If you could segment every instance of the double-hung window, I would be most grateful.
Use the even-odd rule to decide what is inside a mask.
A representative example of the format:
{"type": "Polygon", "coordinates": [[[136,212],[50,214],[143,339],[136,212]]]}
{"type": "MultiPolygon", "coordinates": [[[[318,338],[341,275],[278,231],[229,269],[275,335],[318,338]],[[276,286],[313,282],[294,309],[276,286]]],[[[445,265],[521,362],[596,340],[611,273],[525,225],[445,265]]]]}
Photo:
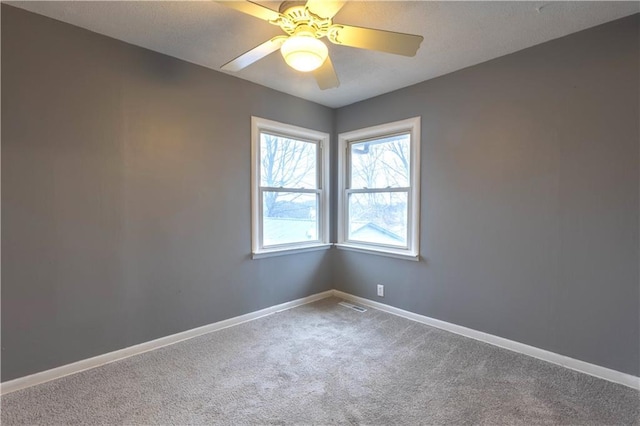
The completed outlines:
{"type": "Polygon", "coordinates": [[[350,249],[416,260],[419,260],[419,227],[420,117],[409,119],[354,131],[339,134],[339,182],[340,190],[338,210],[338,248],[350,249]]]}
{"type": "Polygon", "coordinates": [[[252,254],[254,258],[272,255],[320,249],[329,247],[329,134],[260,118],[252,116],[252,254]]]}

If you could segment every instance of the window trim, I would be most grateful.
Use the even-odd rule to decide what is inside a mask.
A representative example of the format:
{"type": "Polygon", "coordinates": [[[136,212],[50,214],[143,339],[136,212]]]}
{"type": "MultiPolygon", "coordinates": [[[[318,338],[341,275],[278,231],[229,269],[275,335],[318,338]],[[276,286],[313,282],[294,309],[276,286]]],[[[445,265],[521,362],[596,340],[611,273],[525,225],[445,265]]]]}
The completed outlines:
{"type": "Polygon", "coordinates": [[[253,116],[251,121],[251,255],[253,259],[326,249],[332,247],[329,243],[330,217],[330,135],[327,133],[253,116]],[[263,189],[260,184],[260,136],[262,132],[319,144],[318,145],[317,168],[318,180],[318,188],[310,192],[318,194],[318,239],[312,242],[292,243],[282,244],[265,248],[263,244],[262,213],[261,194],[263,189]]]}
{"type": "Polygon", "coordinates": [[[337,248],[398,258],[419,261],[420,252],[419,248],[420,218],[420,123],[420,116],[338,134],[338,186],[339,190],[337,212],[337,248]],[[377,244],[348,240],[348,192],[353,192],[347,186],[350,173],[348,148],[350,143],[371,139],[376,139],[399,133],[410,133],[410,178],[408,195],[407,242],[407,248],[399,248],[377,244]]]}

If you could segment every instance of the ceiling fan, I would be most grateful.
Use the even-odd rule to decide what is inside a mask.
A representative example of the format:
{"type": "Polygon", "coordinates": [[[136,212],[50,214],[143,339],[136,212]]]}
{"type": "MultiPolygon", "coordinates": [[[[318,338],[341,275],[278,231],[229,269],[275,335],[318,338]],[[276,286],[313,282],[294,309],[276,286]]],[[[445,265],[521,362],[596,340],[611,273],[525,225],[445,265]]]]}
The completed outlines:
{"type": "Polygon", "coordinates": [[[332,19],[347,1],[316,0],[300,1],[283,1],[278,12],[248,0],[246,1],[219,1],[226,6],[279,26],[287,35],[277,36],[244,53],[222,66],[223,70],[237,72],[279,49],[287,64],[298,71],[312,72],[321,90],[339,87],[339,81],[329,56],[327,46],[320,39],[326,36],[328,40],[334,44],[379,51],[411,57],[415,55],[423,39],[423,36],[338,24],[333,24],[332,19]]]}

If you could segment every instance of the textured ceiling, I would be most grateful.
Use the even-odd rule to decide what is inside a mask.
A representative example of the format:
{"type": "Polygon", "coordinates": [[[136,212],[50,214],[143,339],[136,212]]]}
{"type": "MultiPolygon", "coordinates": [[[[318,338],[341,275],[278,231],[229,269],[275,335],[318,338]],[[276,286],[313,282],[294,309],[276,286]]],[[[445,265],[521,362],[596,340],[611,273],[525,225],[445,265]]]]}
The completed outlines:
{"type": "MultiPolygon", "coordinates": [[[[341,83],[338,88],[321,91],[312,76],[297,72],[287,66],[278,52],[232,75],[331,107],[339,107],[442,75],[640,11],[640,2],[507,2],[349,1],[335,17],[333,22],[423,35],[424,40],[415,58],[411,58],[328,44],[331,57],[341,83]]],[[[38,2],[10,2],[10,4],[140,46],[216,70],[226,62],[281,32],[279,28],[211,1],[142,1],[38,2]]],[[[280,2],[257,2],[277,10],[280,2]]]]}

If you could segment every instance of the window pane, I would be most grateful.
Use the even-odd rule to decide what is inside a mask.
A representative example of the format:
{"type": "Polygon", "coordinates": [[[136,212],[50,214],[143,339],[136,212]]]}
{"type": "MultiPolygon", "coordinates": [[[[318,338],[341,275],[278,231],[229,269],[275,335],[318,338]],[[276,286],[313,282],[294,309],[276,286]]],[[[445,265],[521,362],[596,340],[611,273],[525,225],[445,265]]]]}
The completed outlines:
{"type": "Polygon", "coordinates": [[[318,241],[318,205],[317,194],[263,191],[263,246],[268,246],[292,243],[318,241]]]}
{"type": "Polygon", "coordinates": [[[410,134],[402,134],[350,144],[350,188],[366,188],[409,187],[410,147],[410,134]]]}
{"type": "Polygon", "coordinates": [[[264,187],[302,188],[313,189],[317,188],[317,143],[301,141],[261,132],[260,139],[261,181],[260,185],[264,187]]]}
{"type": "Polygon", "coordinates": [[[349,194],[348,206],[349,210],[348,231],[348,240],[358,241],[406,247],[407,243],[407,208],[408,192],[385,192],[383,193],[355,193],[349,194]]]}

